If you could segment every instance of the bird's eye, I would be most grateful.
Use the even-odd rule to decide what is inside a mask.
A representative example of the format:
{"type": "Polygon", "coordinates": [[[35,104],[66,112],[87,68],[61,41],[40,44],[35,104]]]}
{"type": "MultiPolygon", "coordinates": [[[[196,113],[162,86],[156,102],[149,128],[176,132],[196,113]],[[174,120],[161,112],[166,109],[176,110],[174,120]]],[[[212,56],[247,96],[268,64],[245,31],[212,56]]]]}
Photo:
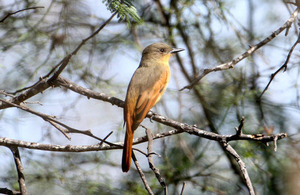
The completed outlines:
{"type": "Polygon", "coordinates": [[[161,47],[160,52],[164,52],[166,50],[162,48],[161,47]]]}

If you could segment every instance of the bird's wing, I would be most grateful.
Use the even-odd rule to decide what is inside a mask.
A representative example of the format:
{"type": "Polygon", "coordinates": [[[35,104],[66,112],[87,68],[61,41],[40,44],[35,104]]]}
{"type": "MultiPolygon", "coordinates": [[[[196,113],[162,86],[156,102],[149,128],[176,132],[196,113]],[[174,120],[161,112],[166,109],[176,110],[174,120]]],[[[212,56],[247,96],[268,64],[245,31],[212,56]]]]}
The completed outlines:
{"type": "Polygon", "coordinates": [[[136,129],[146,116],[150,109],[158,102],[165,90],[167,86],[167,84],[169,80],[169,74],[167,71],[162,73],[158,79],[155,79],[155,81],[149,85],[143,90],[141,90],[137,98],[137,99],[134,111],[133,122],[133,130],[136,129]]]}

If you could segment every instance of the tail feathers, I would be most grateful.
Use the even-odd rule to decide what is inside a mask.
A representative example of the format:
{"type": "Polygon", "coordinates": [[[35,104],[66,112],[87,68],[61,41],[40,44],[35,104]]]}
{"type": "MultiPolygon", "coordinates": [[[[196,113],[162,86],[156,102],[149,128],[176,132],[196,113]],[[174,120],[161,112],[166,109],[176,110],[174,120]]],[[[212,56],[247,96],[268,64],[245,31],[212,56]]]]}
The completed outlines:
{"type": "Polygon", "coordinates": [[[131,160],[132,150],[133,136],[133,132],[127,128],[124,143],[123,149],[122,164],[122,171],[124,172],[128,172],[130,168],[131,160]]]}

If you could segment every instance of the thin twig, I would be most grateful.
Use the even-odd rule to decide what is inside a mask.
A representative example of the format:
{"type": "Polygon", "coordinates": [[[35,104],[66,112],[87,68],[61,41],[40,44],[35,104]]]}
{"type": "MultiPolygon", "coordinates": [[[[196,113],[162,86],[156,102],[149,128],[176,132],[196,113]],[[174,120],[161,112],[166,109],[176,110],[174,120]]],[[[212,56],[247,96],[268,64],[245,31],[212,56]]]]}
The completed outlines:
{"type": "Polygon", "coordinates": [[[151,189],[142,170],[135,156],[134,152],[132,152],[132,158],[136,167],[137,170],[144,184],[145,188],[149,194],[154,195],[154,194],[151,189]]]}
{"type": "Polygon", "coordinates": [[[148,155],[148,154],[141,150],[137,148],[132,148],[132,150],[134,150],[142,154],[147,157],[148,155]]]}
{"type": "Polygon", "coordinates": [[[146,130],[146,135],[148,139],[148,158],[149,166],[155,174],[156,177],[158,181],[163,188],[164,190],[164,194],[167,195],[167,186],[159,171],[159,169],[155,167],[153,160],[153,154],[152,150],[153,142],[153,134],[149,128],[144,127],[146,130]]]}
{"type": "Polygon", "coordinates": [[[242,130],[244,123],[244,118],[243,116],[240,122],[240,124],[238,128],[236,128],[237,132],[237,135],[240,136],[242,135],[242,130]]]}
{"type": "Polygon", "coordinates": [[[205,76],[211,72],[226,70],[232,68],[238,63],[255,52],[258,49],[265,45],[276,37],[285,29],[289,28],[292,24],[297,16],[299,11],[297,8],[294,12],[286,22],[285,24],[280,27],[270,35],[266,38],[257,44],[251,47],[245,52],[238,57],[229,62],[222,64],[210,69],[204,69],[202,73],[195,78],[190,84],[186,86],[179,90],[181,91],[185,89],[191,89],[205,76]]]}
{"type": "Polygon", "coordinates": [[[276,153],[277,149],[277,143],[278,137],[276,135],[274,138],[274,142],[273,140],[274,144],[274,150],[276,153]]]}
{"type": "Polygon", "coordinates": [[[15,146],[23,148],[38,150],[48,151],[63,152],[81,152],[100,151],[109,150],[122,149],[122,145],[121,143],[107,144],[106,143],[101,145],[97,144],[91,145],[62,145],[46,144],[34,142],[28,142],[20,140],[10,139],[4,137],[0,137],[0,145],[9,147],[11,146],[15,146]]]}
{"type": "Polygon", "coordinates": [[[277,74],[278,74],[282,69],[284,73],[287,69],[287,65],[294,50],[296,46],[296,45],[300,43],[300,31],[298,37],[296,41],[291,48],[287,56],[286,60],[282,66],[272,74],[271,73],[270,79],[267,85],[259,97],[260,99],[269,87],[271,83],[277,74]]]}
{"type": "Polygon", "coordinates": [[[124,101],[114,97],[106,95],[107,94],[96,92],[91,90],[80,86],[75,83],[68,80],[60,76],[59,76],[54,83],[56,87],[57,86],[61,86],[71,90],[77,93],[87,97],[87,98],[91,98],[107,102],[109,102],[113,105],[116,105],[120,107],[124,107],[124,101]]]}
{"type": "Polygon", "coordinates": [[[8,93],[4,90],[0,90],[0,94],[2,94],[6,96],[8,96],[12,98],[15,97],[9,93],[8,93]]]}
{"type": "Polygon", "coordinates": [[[25,183],[25,176],[24,171],[21,160],[18,148],[19,147],[11,146],[9,148],[13,154],[16,167],[18,175],[18,180],[20,191],[22,195],[27,195],[27,191],[25,183]]]}
{"type": "Polygon", "coordinates": [[[35,6],[37,7],[32,7],[26,8],[13,12],[7,13],[7,14],[4,18],[0,20],[0,23],[4,22],[6,19],[12,15],[13,15],[20,12],[32,9],[45,8],[42,6],[35,6]]]}
{"type": "Polygon", "coordinates": [[[99,145],[101,146],[104,142],[104,140],[105,142],[107,138],[111,135],[112,135],[113,131],[112,131],[104,138],[103,139],[100,143],[99,145]]]}
{"type": "MultiPolygon", "coordinates": [[[[19,95],[12,98],[8,100],[8,101],[12,103],[19,104],[32,97],[39,93],[43,92],[44,91],[50,87],[50,86],[46,79],[40,79],[35,85],[35,86],[25,91],[19,95]]],[[[6,103],[0,102],[0,109],[4,109],[10,107],[12,107],[13,106],[6,103]]]]}
{"type": "Polygon", "coordinates": [[[180,195],[184,195],[183,194],[186,184],[184,181],[183,184],[180,195]]]}
{"type": "Polygon", "coordinates": [[[50,120],[47,120],[50,124],[60,131],[68,140],[71,140],[71,138],[69,134],[68,135],[68,130],[61,127],[54,122],[50,120]]]}
{"type": "Polygon", "coordinates": [[[102,142],[104,142],[110,145],[114,145],[113,144],[102,139],[94,135],[91,131],[92,130],[79,130],[71,127],[55,119],[56,117],[44,114],[44,113],[39,112],[35,111],[28,107],[27,106],[15,104],[8,101],[4,100],[0,98],[0,101],[30,113],[40,117],[44,120],[48,122],[61,132],[65,136],[70,140],[72,138],[67,134],[70,133],[74,133],[83,134],[89,136],[98,140],[102,142]]]}
{"type": "MultiPolygon", "coordinates": [[[[66,67],[68,64],[73,55],[76,55],[77,53],[86,42],[93,37],[99,33],[113,18],[117,13],[118,12],[116,12],[112,14],[110,18],[103,23],[95,32],[90,35],[85,39],[84,38],[81,42],[75,49],[72,53],[64,57],[64,59],[59,62],[52,70],[44,76],[40,78],[37,82],[29,87],[26,87],[22,89],[17,91],[18,93],[22,91],[25,91],[19,95],[15,97],[10,99],[9,101],[13,103],[19,104],[27,99],[31,98],[35,95],[44,91],[54,84],[53,83],[56,79],[66,67]],[[48,79],[48,78],[54,72],[52,77],[48,79]],[[58,67],[58,69],[55,73],[54,71],[57,69],[58,67]]],[[[0,109],[5,109],[3,108],[11,107],[7,104],[0,103],[0,109]]],[[[11,94],[16,94],[16,92],[15,92],[11,94]]]]}
{"type": "Polygon", "coordinates": [[[0,194],[4,194],[15,195],[21,195],[20,191],[14,191],[7,188],[0,188],[0,194]]]}
{"type": "Polygon", "coordinates": [[[64,61],[63,62],[56,72],[54,74],[49,80],[49,82],[51,82],[57,79],[57,78],[66,67],[68,64],[68,63],[72,57],[72,56],[77,54],[77,53],[86,42],[90,39],[96,35],[112,20],[118,12],[116,10],[110,17],[110,18],[105,21],[96,31],[86,38],[81,41],[81,42],[75,49],[72,53],[65,57],[64,61]]]}

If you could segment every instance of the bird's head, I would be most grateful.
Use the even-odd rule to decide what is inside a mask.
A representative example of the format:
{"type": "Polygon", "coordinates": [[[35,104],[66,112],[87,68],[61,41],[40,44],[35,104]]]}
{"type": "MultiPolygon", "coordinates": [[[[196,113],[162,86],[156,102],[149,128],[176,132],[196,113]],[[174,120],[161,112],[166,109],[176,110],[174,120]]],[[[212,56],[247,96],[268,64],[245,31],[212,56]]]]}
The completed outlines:
{"type": "Polygon", "coordinates": [[[167,64],[168,64],[169,60],[172,55],[173,54],[185,50],[183,49],[177,48],[173,48],[170,46],[164,43],[155,43],[146,47],[143,51],[142,56],[143,60],[148,60],[161,62],[167,64]]]}

